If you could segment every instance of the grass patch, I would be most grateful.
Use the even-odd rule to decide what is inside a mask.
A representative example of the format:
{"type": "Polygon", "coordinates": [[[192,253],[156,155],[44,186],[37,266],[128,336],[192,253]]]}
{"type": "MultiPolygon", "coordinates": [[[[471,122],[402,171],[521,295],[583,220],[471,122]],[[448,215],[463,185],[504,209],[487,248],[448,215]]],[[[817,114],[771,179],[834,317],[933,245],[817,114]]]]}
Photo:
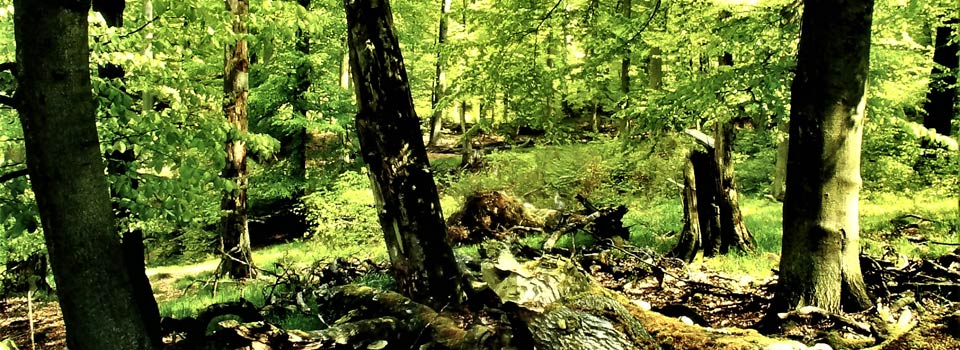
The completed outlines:
{"type": "Polygon", "coordinates": [[[232,281],[219,281],[216,285],[212,283],[201,285],[191,282],[187,284],[193,286],[186,290],[183,297],[158,303],[161,316],[174,318],[195,317],[208,305],[224,302],[235,301],[243,298],[259,306],[264,304],[266,282],[256,280],[239,285],[232,281]]]}

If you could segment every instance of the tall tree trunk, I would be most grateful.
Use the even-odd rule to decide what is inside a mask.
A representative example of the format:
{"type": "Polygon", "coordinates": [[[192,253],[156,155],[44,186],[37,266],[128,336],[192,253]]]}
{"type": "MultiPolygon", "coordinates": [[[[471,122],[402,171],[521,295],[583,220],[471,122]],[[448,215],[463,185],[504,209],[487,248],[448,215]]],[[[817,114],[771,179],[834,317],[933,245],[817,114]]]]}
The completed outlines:
{"type": "Polygon", "coordinates": [[[428,166],[428,161],[411,95],[398,41],[394,33],[391,10],[387,0],[345,0],[352,70],[359,109],[356,120],[362,154],[369,170],[388,252],[400,291],[414,299],[436,308],[458,305],[462,302],[461,275],[448,241],[436,187],[428,166]]]}
{"type": "Polygon", "coordinates": [[[440,0],[441,4],[441,9],[436,48],[436,72],[433,86],[431,103],[432,113],[429,122],[429,145],[434,145],[438,138],[440,132],[443,113],[443,109],[437,107],[440,101],[444,98],[445,88],[444,57],[443,53],[447,37],[449,14],[451,6],[451,0],[440,0]]]}
{"type": "MultiPolygon", "coordinates": [[[[650,48],[646,62],[647,88],[654,90],[661,90],[663,82],[663,61],[662,56],[663,52],[660,47],[655,46],[650,48]]],[[[652,0],[655,4],[654,8],[660,11],[659,18],[654,20],[659,30],[663,31],[667,31],[667,8],[661,5],[661,0],[652,0]]],[[[656,17],[658,14],[654,14],[656,17]]]]}
{"type": "MultiPolygon", "coordinates": [[[[153,60],[154,56],[153,51],[153,40],[154,34],[152,26],[149,22],[153,20],[154,14],[153,4],[152,0],[144,0],[142,7],[142,10],[144,18],[148,23],[144,29],[144,34],[143,38],[144,44],[143,54],[145,59],[149,60],[153,60]]],[[[154,92],[149,87],[142,92],[142,112],[146,113],[153,109],[154,105],[154,92]]]]}
{"type": "MultiPolygon", "coordinates": [[[[298,117],[303,118],[303,125],[297,128],[293,136],[290,160],[293,164],[291,176],[296,179],[305,183],[307,174],[306,167],[306,147],[308,138],[307,127],[307,115],[309,108],[309,104],[306,95],[311,85],[310,74],[312,67],[309,57],[311,50],[310,32],[309,34],[304,27],[300,27],[297,31],[297,39],[296,48],[300,56],[300,62],[296,70],[296,102],[293,106],[298,117]]],[[[299,5],[308,13],[311,7],[311,0],[297,0],[299,5]]],[[[303,187],[298,192],[298,196],[303,194],[303,187]]]]}
{"type": "Polygon", "coordinates": [[[89,72],[89,55],[87,21],[89,3],[71,3],[25,0],[16,0],[14,22],[16,46],[18,86],[15,97],[24,135],[29,173],[39,210],[67,333],[67,346],[73,350],[98,349],[157,349],[144,323],[128,270],[125,266],[106,181],[96,126],[96,113],[89,72]]]}
{"type": "MultiPolygon", "coordinates": [[[[221,207],[222,214],[220,235],[222,255],[219,272],[236,279],[254,277],[256,273],[252,258],[248,226],[247,199],[246,145],[242,135],[248,131],[247,108],[249,60],[247,43],[245,39],[238,39],[234,44],[226,46],[225,57],[224,92],[225,96],[224,112],[231,127],[226,143],[226,164],[221,176],[234,185],[224,192],[221,207]]],[[[248,0],[227,0],[226,5],[232,16],[233,33],[240,35],[247,33],[245,18],[248,11],[248,0]]]]}
{"type": "MultiPolygon", "coordinates": [[[[631,51],[627,48],[621,61],[620,74],[620,91],[626,96],[630,90],[630,77],[629,73],[631,61],[630,60],[631,51]]],[[[631,0],[621,0],[622,14],[626,19],[630,19],[632,15],[632,4],[631,0]]]]}
{"type": "Polygon", "coordinates": [[[816,306],[831,312],[862,310],[872,305],[865,288],[858,257],[859,247],[858,197],[861,183],[860,162],[863,121],[865,105],[873,4],[872,0],[827,0],[806,2],[802,17],[802,24],[796,73],[792,86],[787,186],[783,209],[783,240],[778,291],[771,311],[776,312],[808,305],[816,306]]]}
{"type": "Polygon", "coordinates": [[[940,134],[949,136],[952,132],[951,123],[955,113],[955,107],[957,100],[957,80],[960,46],[956,40],[951,40],[953,36],[953,26],[960,23],[960,19],[953,18],[936,27],[935,44],[933,59],[934,65],[927,95],[927,100],[924,105],[925,114],[924,119],[924,126],[931,129],[935,129],[940,134]]]}
{"type": "Polygon", "coordinates": [[[786,187],[787,162],[789,146],[789,122],[785,120],[778,121],[777,140],[777,153],[773,181],[771,185],[771,196],[778,201],[783,201],[785,193],[786,187]]]}
{"type": "Polygon", "coordinates": [[[347,39],[345,38],[343,42],[343,48],[341,61],[340,66],[340,73],[339,86],[343,89],[349,89],[351,81],[350,80],[349,52],[349,50],[347,39]]]}
{"type": "Polygon", "coordinates": [[[467,101],[461,101],[459,109],[459,120],[462,132],[462,143],[461,166],[465,167],[471,165],[473,162],[473,155],[471,134],[467,126],[466,117],[467,101]]]}

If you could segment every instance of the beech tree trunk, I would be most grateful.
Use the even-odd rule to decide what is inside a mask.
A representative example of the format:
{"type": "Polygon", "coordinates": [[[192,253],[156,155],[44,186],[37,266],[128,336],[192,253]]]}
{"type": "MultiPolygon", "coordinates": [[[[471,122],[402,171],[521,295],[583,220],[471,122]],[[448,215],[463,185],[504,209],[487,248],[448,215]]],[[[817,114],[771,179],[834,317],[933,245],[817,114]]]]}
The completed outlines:
{"type": "MultiPolygon", "coordinates": [[[[620,91],[626,96],[630,90],[630,77],[629,73],[631,61],[630,58],[631,51],[627,48],[621,61],[620,74],[620,91]]],[[[621,11],[624,18],[630,19],[632,15],[632,4],[631,0],[621,0],[621,5],[622,7],[621,11]]]]}
{"type": "MultiPolygon", "coordinates": [[[[248,131],[247,106],[249,61],[247,41],[239,38],[233,45],[227,45],[225,52],[224,92],[225,96],[224,112],[231,127],[226,143],[226,164],[221,176],[233,183],[234,187],[224,192],[221,207],[222,214],[220,235],[222,255],[219,272],[235,279],[252,277],[256,275],[251,252],[247,208],[247,186],[246,145],[242,135],[248,131]]],[[[245,19],[249,7],[248,0],[227,0],[225,4],[233,17],[233,33],[244,34],[247,30],[245,19]]]]}
{"type": "Polygon", "coordinates": [[[125,265],[109,194],[96,126],[96,112],[90,79],[87,19],[90,3],[16,0],[14,22],[16,46],[18,86],[15,97],[24,135],[30,179],[35,193],[67,333],[67,346],[73,350],[98,349],[158,349],[151,339],[140,310],[128,270],[125,265]]]}
{"type": "MultiPolygon", "coordinates": [[[[310,34],[302,27],[297,29],[297,39],[296,48],[300,56],[300,62],[296,70],[296,102],[294,105],[295,112],[303,121],[304,125],[298,128],[295,132],[291,141],[290,160],[293,164],[292,177],[305,182],[306,180],[306,148],[308,137],[306,125],[309,106],[306,95],[311,85],[310,74],[312,67],[309,57],[311,50],[311,45],[310,34]]],[[[311,8],[311,0],[297,0],[298,4],[308,13],[311,8]]],[[[299,195],[302,195],[303,189],[301,188],[299,195]]]]}
{"type": "Polygon", "coordinates": [[[443,113],[443,109],[437,107],[440,101],[444,96],[446,87],[445,84],[445,76],[443,67],[444,59],[443,52],[447,37],[449,14],[452,0],[440,0],[441,4],[441,9],[436,48],[436,72],[433,86],[431,103],[432,113],[429,120],[429,144],[434,145],[438,138],[441,128],[441,124],[443,113]]]}
{"type": "Polygon", "coordinates": [[[858,202],[861,183],[860,164],[863,119],[865,107],[873,4],[872,0],[827,0],[806,2],[803,14],[797,68],[792,87],[787,185],[783,208],[783,240],[778,291],[771,311],[778,312],[810,305],[832,312],[862,310],[872,305],[865,288],[859,261],[859,237],[858,202]]]}
{"type": "Polygon", "coordinates": [[[934,65],[924,108],[926,114],[924,118],[924,126],[935,130],[940,134],[948,136],[952,133],[951,123],[955,114],[955,107],[957,100],[957,70],[960,63],[960,44],[953,39],[953,26],[960,22],[960,19],[952,18],[937,27],[935,36],[934,53],[933,57],[934,65]]]}
{"type": "Polygon", "coordinates": [[[399,290],[413,299],[436,308],[459,305],[463,300],[460,271],[447,237],[438,194],[430,169],[411,95],[405,68],[394,29],[391,11],[388,0],[344,0],[349,32],[350,58],[359,109],[356,119],[356,126],[360,142],[361,152],[368,167],[387,248],[399,290]]]}
{"type": "Polygon", "coordinates": [[[777,144],[777,156],[775,166],[774,178],[771,187],[771,196],[775,199],[782,202],[784,198],[786,186],[787,161],[789,146],[789,122],[785,120],[780,120],[778,124],[777,136],[779,140],[777,144]]]}

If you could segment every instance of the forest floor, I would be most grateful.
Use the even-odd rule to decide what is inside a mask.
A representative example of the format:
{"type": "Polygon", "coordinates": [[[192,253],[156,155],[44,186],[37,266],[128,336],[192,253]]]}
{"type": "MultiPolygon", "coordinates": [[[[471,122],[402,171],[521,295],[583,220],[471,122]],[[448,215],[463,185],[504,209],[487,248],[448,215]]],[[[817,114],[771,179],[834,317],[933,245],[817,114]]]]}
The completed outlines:
{"type": "MultiPolygon", "coordinates": [[[[668,221],[675,225],[678,218],[649,205],[641,207],[626,202],[630,208],[633,225],[651,233],[654,237],[632,235],[630,241],[637,246],[581,245],[574,258],[602,285],[622,294],[636,304],[684,321],[716,329],[731,328],[752,328],[763,317],[777,279],[771,270],[778,262],[779,243],[759,243],[763,247],[759,253],[700,259],[689,265],[665,259],[652,248],[653,243],[669,245],[676,238],[657,226],[657,220],[668,221]]],[[[863,269],[881,270],[893,277],[943,273],[951,277],[960,276],[960,261],[936,265],[946,268],[946,273],[923,263],[950,253],[950,249],[928,241],[957,241],[945,218],[955,216],[956,200],[949,198],[933,199],[899,193],[865,198],[861,206],[864,252],[877,257],[878,266],[865,264],[863,269]]],[[[858,314],[847,314],[843,321],[857,321],[852,325],[865,324],[880,316],[888,324],[905,326],[906,333],[897,336],[877,349],[960,349],[960,343],[951,334],[960,336],[960,317],[956,315],[960,290],[954,277],[935,290],[918,290],[916,294],[897,292],[879,300],[883,306],[858,314]]],[[[275,283],[275,277],[263,273],[258,280],[238,286],[232,282],[217,282],[211,279],[219,260],[213,259],[199,263],[149,268],[147,272],[163,315],[178,318],[193,315],[208,304],[243,298],[254,300],[275,283]]],[[[860,337],[834,315],[813,314],[792,321],[796,326],[778,335],[811,344],[837,336],[860,337]]],[[[33,333],[36,349],[65,349],[65,331],[57,302],[34,300],[33,333]]],[[[27,297],[0,299],[0,341],[11,337],[20,349],[32,349],[27,297]]],[[[745,219],[758,240],[779,240],[779,204],[767,200],[747,197],[743,202],[745,219]]],[[[253,255],[258,259],[276,259],[267,255],[283,254],[301,267],[315,265],[309,258],[316,246],[301,241],[258,249],[253,255]]],[[[457,157],[455,141],[443,139],[431,154],[431,160],[457,157]]],[[[345,262],[356,273],[362,260],[355,259],[345,262]]],[[[500,140],[481,141],[488,147],[496,147],[500,140]]],[[[679,212],[679,206],[672,205],[666,210],[679,212]]],[[[267,268],[274,264],[257,262],[267,268]]],[[[560,253],[571,257],[570,251],[560,253]]]]}
{"type": "MultiPolygon", "coordinates": [[[[661,257],[649,250],[630,246],[615,247],[599,244],[589,247],[584,247],[573,256],[603,286],[621,293],[638,305],[685,322],[715,329],[736,328],[752,328],[762,317],[769,302],[776,279],[772,274],[766,278],[758,278],[749,275],[718,272],[703,264],[688,265],[661,257]],[[662,274],[655,273],[651,266],[662,267],[662,274]]],[[[960,349],[960,343],[951,334],[956,334],[958,325],[954,321],[957,304],[948,300],[949,291],[915,295],[906,292],[880,300],[889,306],[908,298],[907,306],[914,309],[912,316],[906,316],[910,327],[905,333],[875,349],[960,349]]],[[[34,306],[34,341],[37,349],[63,349],[65,345],[65,333],[58,305],[53,301],[35,301],[34,306]]],[[[216,260],[186,266],[155,268],[149,271],[158,300],[169,300],[183,297],[187,292],[176,283],[185,278],[212,273],[216,266],[216,260]]],[[[0,301],[0,338],[12,338],[20,349],[31,349],[27,298],[19,297],[0,301]]],[[[840,334],[851,339],[860,336],[827,315],[815,315],[797,322],[797,326],[778,335],[810,344],[827,341],[832,334],[840,334]]],[[[865,325],[877,316],[878,310],[874,309],[863,313],[844,315],[865,325]]],[[[340,265],[339,270],[354,269],[363,262],[356,258],[340,265]]],[[[902,310],[893,315],[893,323],[904,322],[902,310]]]]}

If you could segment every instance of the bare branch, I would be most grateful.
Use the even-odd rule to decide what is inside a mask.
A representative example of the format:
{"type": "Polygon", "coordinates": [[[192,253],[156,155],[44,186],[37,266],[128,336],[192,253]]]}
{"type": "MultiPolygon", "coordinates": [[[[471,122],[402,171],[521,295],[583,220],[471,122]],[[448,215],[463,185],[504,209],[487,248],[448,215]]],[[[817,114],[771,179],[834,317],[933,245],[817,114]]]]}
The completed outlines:
{"type": "Polygon", "coordinates": [[[12,108],[17,108],[17,101],[14,97],[5,95],[0,95],[0,104],[8,106],[12,108]]]}
{"type": "Polygon", "coordinates": [[[23,177],[28,175],[28,170],[25,168],[18,170],[14,171],[4,174],[0,175],[0,183],[4,183],[11,180],[18,178],[23,177]]]}
{"type": "Polygon", "coordinates": [[[0,63],[0,71],[9,71],[11,74],[16,75],[17,71],[16,64],[16,62],[2,62],[4,63],[0,63]]]}

